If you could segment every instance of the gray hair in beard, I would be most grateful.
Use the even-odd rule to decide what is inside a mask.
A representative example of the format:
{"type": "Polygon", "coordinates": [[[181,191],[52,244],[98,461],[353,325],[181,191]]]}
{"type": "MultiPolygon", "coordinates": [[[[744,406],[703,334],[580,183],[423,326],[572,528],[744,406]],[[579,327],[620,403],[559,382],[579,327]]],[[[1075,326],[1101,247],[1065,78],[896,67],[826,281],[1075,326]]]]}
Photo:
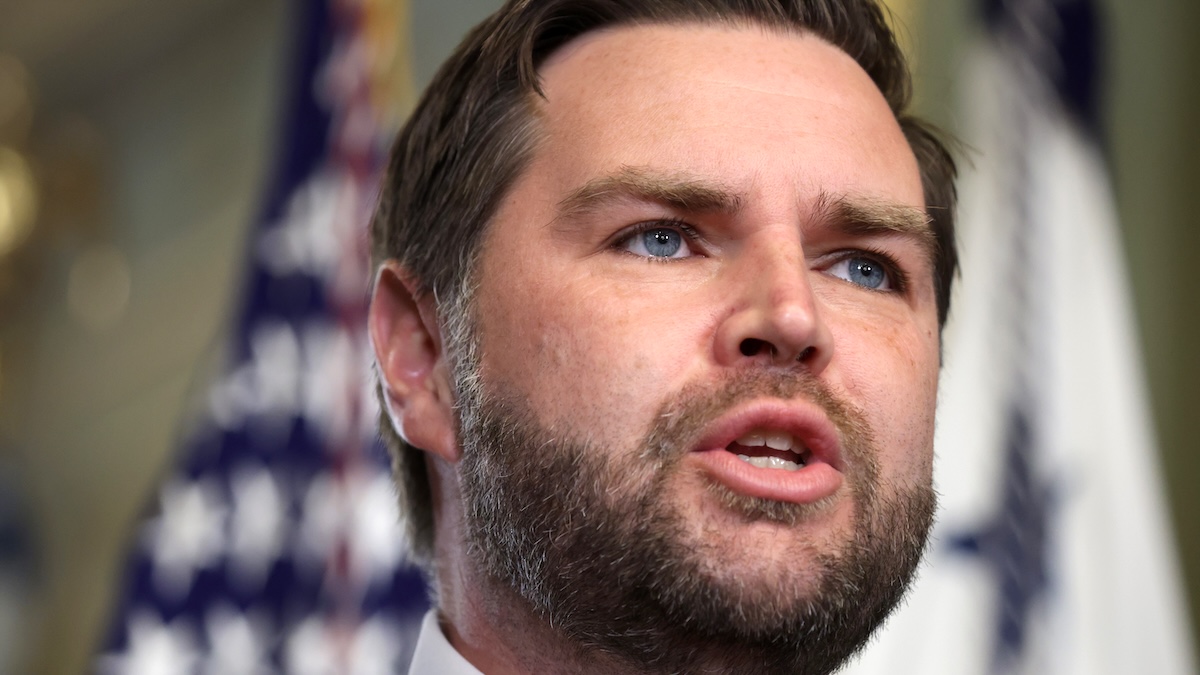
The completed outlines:
{"type": "MultiPolygon", "coordinates": [[[[931,486],[910,487],[887,496],[878,484],[877,452],[862,415],[840,401],[806,371],[746,370],[719,384],[689,387],[663,406],[643,444],[637,449],[597,447],[587,439],[558,435],[545,428],[520,397],[511,394],[502,383],[483,382],[468,310],[447,325],[448,345],[471,345],[453,355],[462,457],[459,467],[465,509],[468,558],[492,580],[525,601],[531,611],[578,648],[581,660],[601,652],[626,663],[630,672],[679,672],[830,673],[856,652],[901,599],[924,551],[937,500],[931,486]],[[820,579],[816,592],[804,592],[798,582],[755,587],[752,583],[721,583],[710,569],[738,562],[713,559],[703,542],[689,541],[684,515],[667,497],[666,483],[708,422],[741,401],[764,396],[786,399],[802,397],[821,406],[839,430],[847,460],[847,484],[854,494],[856,518],[852,537],[836,550],[809,555],[817,564],[807,575],[820,579]]],[[[798,505],[748,497],[713,483],[710,488],[728,509],[746,519],[796,524],[824,504],[798,505]]]]}

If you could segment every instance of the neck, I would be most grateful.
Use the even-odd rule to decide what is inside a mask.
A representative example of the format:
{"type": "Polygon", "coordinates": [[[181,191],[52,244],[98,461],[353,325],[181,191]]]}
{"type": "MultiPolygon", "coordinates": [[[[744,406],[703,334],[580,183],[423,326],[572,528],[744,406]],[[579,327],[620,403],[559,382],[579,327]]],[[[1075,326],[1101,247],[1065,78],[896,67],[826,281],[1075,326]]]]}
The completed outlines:
{"type": "Polygon", "coordinates": [[[567,639],[533,611],[518,594],[462,560],[439,569],[439,610],[449,643],[468,661],[486,675],[571,672],[586,673],[631,672],[630,664],[616,661],[605,654],[585,650],[567,639]]]}

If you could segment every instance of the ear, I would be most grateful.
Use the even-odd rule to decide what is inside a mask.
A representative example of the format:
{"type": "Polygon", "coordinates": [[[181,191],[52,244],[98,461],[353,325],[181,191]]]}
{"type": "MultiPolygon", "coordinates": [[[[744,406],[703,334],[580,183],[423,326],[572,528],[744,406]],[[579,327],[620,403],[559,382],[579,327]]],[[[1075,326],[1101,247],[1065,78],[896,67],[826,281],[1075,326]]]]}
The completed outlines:
{"type": "Polygon", "coordinates": [[[436,308],[431,298],[418,298],[413,278],[393,259],[381,265],[373,290],[368,319],[368,329],[378,368],[386,411],[395,430],[409,444],[452,462],[456,462],[460,454],[455,432],[452,389],[439,328],[436,308]]]}

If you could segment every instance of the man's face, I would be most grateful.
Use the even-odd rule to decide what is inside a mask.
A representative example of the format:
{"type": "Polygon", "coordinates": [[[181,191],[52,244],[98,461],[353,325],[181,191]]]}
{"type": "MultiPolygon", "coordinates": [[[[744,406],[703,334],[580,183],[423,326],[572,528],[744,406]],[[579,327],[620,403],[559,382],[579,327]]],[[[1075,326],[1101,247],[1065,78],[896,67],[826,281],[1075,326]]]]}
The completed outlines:
{"type": "MultiPolygon", "coordinates": [[[[817,38],[766,31],[689,25],[629,27],[589,34],[558,50],[541,69],[547,101],[538,104],[541,142],[494,217],[483,243],[474,309],[480,391],[464,404],[462,469],[472,548],[491,574],[523,587],[522,576],[544,577],[545,587],[519,590],[539,612],[553,614],[562,594],[600,605],[608,593],[614,612],[696,624],[706,640],[777,642],[771,631],[813,631],[830,606],[865,605],[873,626],[912,570],[929,524],[933,424],[938,366],[938,334],[930,242],[917,163],[880,92],[849,56],[817,38]],[[647,607],[630,608],[636,597],[654,596],[647,607]]],[[[621,617],[592,615],[598,626],[619,626],[621,617]]],[[[849,639],[859,640],[869,627],[854,625],[849,639]]],[[[647,630],[632,616],[629,635],[647,630]]]]}

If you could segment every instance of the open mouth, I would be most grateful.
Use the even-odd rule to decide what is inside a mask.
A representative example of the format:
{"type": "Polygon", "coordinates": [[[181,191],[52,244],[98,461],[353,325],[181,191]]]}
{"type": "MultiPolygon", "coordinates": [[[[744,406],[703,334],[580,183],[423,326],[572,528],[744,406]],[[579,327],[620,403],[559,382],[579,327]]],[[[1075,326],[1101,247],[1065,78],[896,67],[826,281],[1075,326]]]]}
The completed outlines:
{"type": "Polygon", "coordinates": [[[812,452],[790,434],[785,432],[764,430],[756,430],[745,434],[726,446],[727,451],[736,455],[740,460],[758,468],[796,471],[807,465],[812,459],[812,452]]]}
{"type": "Polygon", "coordinates": [[[741,495],[775,501],[797,503],[816,503],[833,496],[840,490],[845,481],[843,460],[836,428],[819,408],[801,403],[782,403],[768,400],[749,404],[733,410],[714,422],[708,434],[697,443],[688,458],[713,481],[741,495]]]}

